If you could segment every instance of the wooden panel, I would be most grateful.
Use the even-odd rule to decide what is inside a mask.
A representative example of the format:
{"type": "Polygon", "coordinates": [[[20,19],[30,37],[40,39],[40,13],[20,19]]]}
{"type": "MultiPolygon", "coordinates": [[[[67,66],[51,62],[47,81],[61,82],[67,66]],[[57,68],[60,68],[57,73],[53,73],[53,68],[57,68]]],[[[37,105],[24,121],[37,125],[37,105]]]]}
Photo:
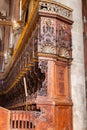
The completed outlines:
{"type": "Polygon", "coordinates": [[[0,130],[10,130],[10,111],[1,107],[0,108],[0,130]]]}
{"type": "Polygon", "coordinates": [[[68,66],[67,65],[60,62],[59,61],[56,65],[55,63],[55,76],[56,74],[55,87],[56,85],[55,93],[57,97],[59,96],[64,97],[68,97],[68,66]]]}
{"type": "Polygon", "coordinates": [[[72,130],[72,112],[71,107],[67,106],[57,106],[56,109],[56,130],[72,130]]]}
{"type": "Polygon", "coordinates": [[[36,126],[35,130],[55,130],[55,124],[54,126],[55,122],[54,124],[55,120],[54,121],[55,117],[54,118],[55,114],[54,116],[55,108],[54,106],[45,105],[41,105],[38,107],[40,107],[42,112],[40,116],[38,116],[40,117],[36,119],[36,126]]]}
{"type": "Polygon", "coordinates": [[[66,63],[58,61],[58,62],[53,61],[49,61],[48,74],[48,95],[51,97],[55,97],[56,98],[60,97],[62,100],[62,98],[66,98],[66,100],[69,96],[69,78],[68,80],[69,74],[68,65],[66,63]]]}

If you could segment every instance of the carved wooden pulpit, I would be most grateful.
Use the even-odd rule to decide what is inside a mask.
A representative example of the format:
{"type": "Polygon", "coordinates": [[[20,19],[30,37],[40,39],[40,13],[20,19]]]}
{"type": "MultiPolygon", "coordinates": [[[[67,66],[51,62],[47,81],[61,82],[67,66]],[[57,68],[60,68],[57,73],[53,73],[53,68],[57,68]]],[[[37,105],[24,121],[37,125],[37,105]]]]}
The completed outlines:
{"type": "MultiPolygon", "coordinates": [[[[6,100],[5,104],[6,108],[9,108],[13,110],[25,110],[25,106],[27,109],[29,114],[27,120],[24,115],[26,112],[21,116],[20,112],[14,112],[11,118],[12,126],[12,130],[18,128],[20,125],[22,129],[26,128],[21,124],[27,124],[23,122],[28,122],[27,129],[44,130],[72,130],[72,104],[71,93],[70,76],[72,57],[72,48],[71,27],[73,22],[72,19],[72,9],[63,5],[59,3],[48,0],[40,0],[35,2],[34,8],[31,12],[28,21],[28,14],[26,17],[26,23],[24,27],[16,48],[14,52],[11,60],[9,66],[9,70],[12,70],[8,74],[6,81],[3,84],[2,90],[0,94],[4,95],[6,100]],[[24,92],[24,86],[23,79],[26,79],[27,93],[27,100],[24,92]],[[16,117],[15,114],[16,113],[16,117]]],[[[28,7],[27,10],[28,12],[28,7]]]]}
{"type": "Polygon", "coordinates": [[[41,70],[41,72],[45,74],[45,79],[42,83],[42,86],[38,94],[36,101],[38,107],[40,107],[42,113],[41,114],[36,120],[36,130],[72,130],[72,102],[71,98],[70,73],[70,69],[72,58],[72,50],[71,45],[72,47],[71,35],[72,15],[72,9],[71,9],[60,4],[55,2],[45,1],[41,1],[39,4],[39,24],[38,43],[38,47],[39,67],[41,70]]]}

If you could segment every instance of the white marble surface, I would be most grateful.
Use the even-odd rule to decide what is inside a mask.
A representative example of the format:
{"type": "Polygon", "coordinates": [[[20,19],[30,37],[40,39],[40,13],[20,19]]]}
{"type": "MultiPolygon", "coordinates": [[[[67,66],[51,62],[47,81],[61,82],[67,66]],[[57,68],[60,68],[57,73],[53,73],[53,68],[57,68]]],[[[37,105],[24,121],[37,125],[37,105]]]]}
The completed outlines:
{"type": "Polygon", "coordinates": [[[85,86],[85,80],[84,63],[84,54],[83,37],[83,33],[82,16],[82,5],[81,0],[54,0],[57,1],[73,9],[73,20],[74,22],[72,26],[72,45],[73,53],[72,51],[73,60],[71,68],[71,82],[72,90],[71,94],[72,92],[73,109],[73,130],[87,130],[86,111],[86,103],[85,86]]]}

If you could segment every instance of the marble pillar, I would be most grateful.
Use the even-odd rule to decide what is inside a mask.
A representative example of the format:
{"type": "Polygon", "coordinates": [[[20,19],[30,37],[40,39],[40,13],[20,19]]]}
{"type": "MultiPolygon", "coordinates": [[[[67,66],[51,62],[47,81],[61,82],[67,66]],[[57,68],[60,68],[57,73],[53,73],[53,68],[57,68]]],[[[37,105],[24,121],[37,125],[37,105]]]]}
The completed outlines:
{"type": "Polygon", "coordinates": [[[84,62],[84,53],[83,38],[83,34],[82,17],[82,1],[80,0],[54,0],[61,3],[73,9],[73,20],[74,22],[72,26],[72,50],[73,50],[72,52],[73,60],[71,68],[71,90],[73,105],[73,130],[87,130],[86,121],[87,117],[86,116],[86,96],[85,83],[85,79],[84,62]]]}

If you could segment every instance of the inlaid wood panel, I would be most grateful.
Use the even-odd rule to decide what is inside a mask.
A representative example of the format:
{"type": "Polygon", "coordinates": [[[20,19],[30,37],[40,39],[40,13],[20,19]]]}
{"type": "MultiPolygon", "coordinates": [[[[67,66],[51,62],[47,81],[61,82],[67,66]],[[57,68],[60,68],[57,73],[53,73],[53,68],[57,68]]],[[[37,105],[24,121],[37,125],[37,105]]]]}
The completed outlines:
{"type": "Polygon", "coordinates": [[[55,61],[57,62],[53,61],[49,61],[49,65],[48,69],[49,67],[48,72],[48,95],[52,97],[58,98],[58,97],[67,99],[68,98],[70,94],[69,89],[69,69],[68,64],[60,61],[55,61]]]}
{"type": "Polygon", "coordinates": [[[68,97],[68,69],[67,65],[60,62],[60,63],[55,64],[55,74],[56,76],[55,85],[56,86],[55,89],[56,87],[55,92],[57,97],[60,96],[64,97],[68,97]]]}
{"type": "Polygon", "coordinates": [[[70,106],[56,106],[56,118],[55,116],[56,122],[56,130],[72,130],[72,122],[71,124],[72,120],[72,111],[70,106]]]}

